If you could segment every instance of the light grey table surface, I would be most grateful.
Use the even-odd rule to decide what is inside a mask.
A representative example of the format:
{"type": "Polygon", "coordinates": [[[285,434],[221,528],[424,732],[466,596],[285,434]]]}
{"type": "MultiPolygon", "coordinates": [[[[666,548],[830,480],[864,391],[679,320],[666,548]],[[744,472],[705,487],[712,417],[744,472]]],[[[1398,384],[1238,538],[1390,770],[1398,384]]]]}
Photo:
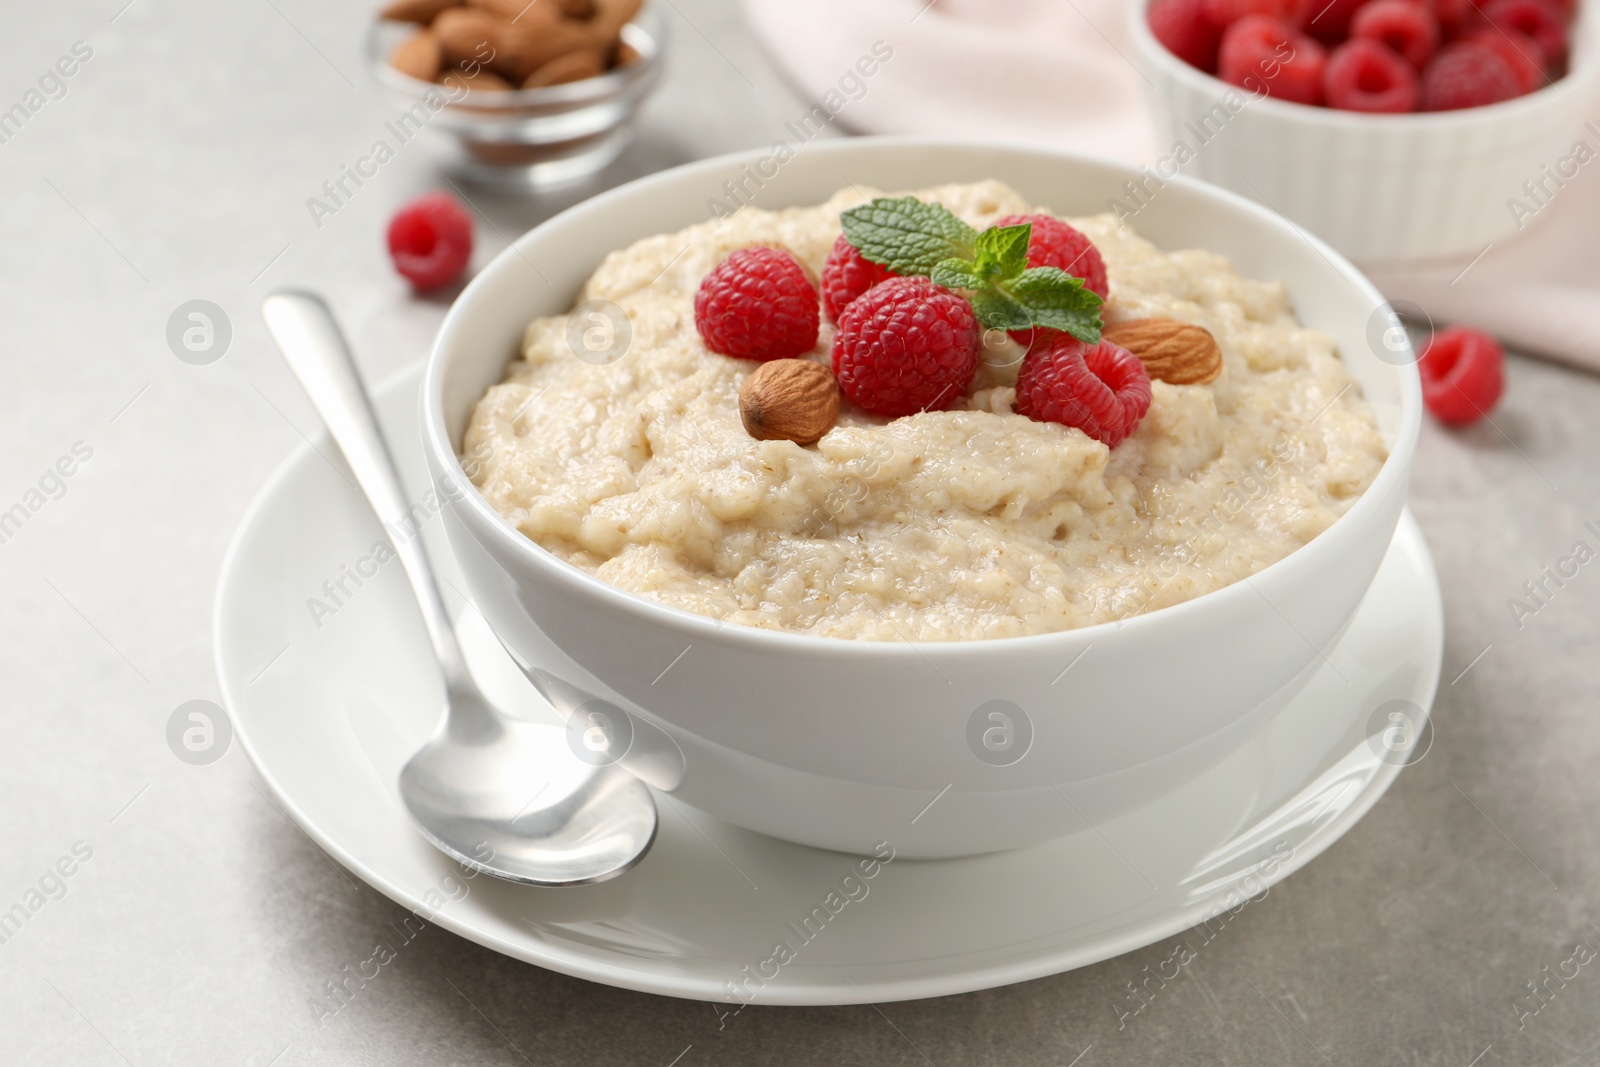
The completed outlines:
{"type": "MultiPolygon", "coordinates": [[[[1520,1027],[1513,1000],[1582,945],[1600,949],[1600,737],[1593,679],[1600,573],[1586,567],[1519,631],[1506,602],[1600,520],[1600,465],[1594,461],[1600,381],[1517,359],[1495,424],[1456,434],[1426,426],[1412,496],[1443,577],[1448,629],[1436,745],[1345,839],[1244,913],[1133,1024],[1121,1029],[1111,1005],[1126,981],[1167,953],[1163,944],[1066,975],[939,1001],[826,1009],[754,1008],[723,1031],[711,1006],[613,990],[516,962],[432,928],[349,1009],[319,1028],[305,1003],[404,909],[345,877],[266,801],[238,745],[212,766],[187,766],[169,751],[163,731],[179,703],[218,698],[209,635],[216,576],[232,531],[270,472],[317,422],[267,340],[256,307],[269,287],[298,282],[330,295],[372,380],[421,358],[448,301],[411,299],[382,254],[381,229],[396,204],[439,182],[424,152],[406,150],[319,230],[304,201],[367,146],[390,113],[362,71],[363,2],[104,0],[29,6],[10,0],[0,36],[0,109],[18,101],[79,40],[94,54],[0,151],[0,334],[5,341],[0,427],[0,510],[22,500],[63,455],[92,453],[0,548],[6,610],[0,618],[0,910],[20,901],[73,846],[93,854],[0,950],[0,1064],[660,1064],[1061,1064],[1580,1064],[1600,1060],[1600,966],[1585,966],[1520,1027]],[[195,297],[221,304],[233,321],[232,349],[210,367],[182,364],[164,342],[168,315],[195,297]]],[[[766,143],[806,105],[771,73],[727,0],[664,3],[675,36],[669,80],[647,108],[640,141],[605,178],[606,184],[707,154],[766,143]]],[[[576,194],[531,203],[480,195],[479,262],[576,194]]]]}

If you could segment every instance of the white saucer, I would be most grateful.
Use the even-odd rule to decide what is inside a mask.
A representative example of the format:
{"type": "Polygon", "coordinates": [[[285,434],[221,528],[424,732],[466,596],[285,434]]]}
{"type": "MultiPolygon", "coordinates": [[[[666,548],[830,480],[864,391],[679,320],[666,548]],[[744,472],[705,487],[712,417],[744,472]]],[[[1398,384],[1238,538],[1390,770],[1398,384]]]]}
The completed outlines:
{"type": "MultiPolygon", "coordinates": [[[[397,769],[434,727],[443,692],[398,563],[384,563],[358,587],[350,576],[382,532],[324,437],[302,447],[278,470],[244,519],[224,566],[217,598],[215,644],[221,688],[239,738],[281,807],[324,849],[387,896],[476,943],[553,970],[635,990],[737,1004],[728,984],[744,979],[744,998],[762,1004],[839,1004],[939,996],[998,986],[1090,964],[1156,942],[1258,893],[1329,847],[1376,802],[1411,754],[1412,738],[1384,735],[1389,701],[1410,701],[1421,716],[1432,703],[1441,663],[1442,620],[1436,575],[1420,532],[1408,514],[1358,615],[1307,689],[1280,718],[1214,771],[1131,815],[1032,849],[959,860],[889,862],[845,896],[837,889],[859,862],[853,857],[792,845],[733,827],[661,797],[662,827],[655,848],[634,871],[609,883],[576,889],[533,889],[462,873],[413,829],[395,792],[397,769]],[[1252,790],[1238,769],[1266,764],[1269,788],[1252,790]],[[1295,763],[1289,752],[1322,752],[1315,764],[1295,763]],[[333,611],[313,621],[312,597],[333,611]]],[[[485,689],[513,709],[557,723],[459,593],[461,583],[435,518],[423,532],[485,689]]],[[[409,491],[431,513],[416,424],[417,368],[376,390],[377,407],[409,491]]]]}

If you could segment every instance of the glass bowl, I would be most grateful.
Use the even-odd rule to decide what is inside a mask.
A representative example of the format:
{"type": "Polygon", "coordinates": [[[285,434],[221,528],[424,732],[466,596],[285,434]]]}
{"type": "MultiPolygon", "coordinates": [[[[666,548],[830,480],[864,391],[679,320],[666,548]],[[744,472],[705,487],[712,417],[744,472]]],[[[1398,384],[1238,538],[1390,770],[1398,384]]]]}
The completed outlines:
{"type": "Polygon", "coordinates": [[[367,39],[368,60],[378,84],[406,110],[393,123],[395,135],[406,141],[427,127],[449,136],[434,138],[446,148],[446,167],[470,181],[503,189],[536,190],[567,184],[588,177],[617,158],[631,141],[638,106],[660,80],[665,39],[664,23],[651,3],[621,30],[621,40],[634,50],[636,58],[601,75],[569,83],[533,89],[505,91],[475,91],[416,79],[389,66],[388,58],[396,46],[418,28],[413,23],[375,20],[367,39]]]}

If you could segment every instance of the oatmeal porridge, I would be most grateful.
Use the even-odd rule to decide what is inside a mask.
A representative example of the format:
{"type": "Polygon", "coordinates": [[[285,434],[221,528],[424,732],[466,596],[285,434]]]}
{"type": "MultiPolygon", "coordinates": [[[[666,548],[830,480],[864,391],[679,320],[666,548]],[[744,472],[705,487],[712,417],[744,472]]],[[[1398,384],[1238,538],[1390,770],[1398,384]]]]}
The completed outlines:
{"type": "MultiPolygon", "coordinates": [[[[1150,380],[1150,405],[1134,432],[1113,449],[1075,428],[1029,418],[1013,410],[1022,347],[989,329],[971,388],[949,408],[886,420],[847,401],[816,444],[754,439],[740,420],[740,387],[760,363],[709,352],[696,328],[694,299],[703,277],[736,250],[757,246],[787,249],[816,277],[841,233],[840,214],[874,194],[850,188],[820,206],[771,212],[746,208],[725,219],[642,240],[605,258],[579,298],[618,304],[631,322],[631,342],[613,362],[590,362],[573,353],[565,315],[538,319],[527,330],[521,355],[475,407],[464,441],[464,466],[489,503],[527,537],[574,566],[637,596],[727,622],[831,637],[939,641],[1038,634],[1110,621],[1185,601],[1250,576],[1321,534],[1369,486],[1386,457],[1386,444],[1328,336],[1299,326],[1281,283],[1244,279],[1219,255],[1200,250],[1162,251],[1107,216],[1067,219],[1099,248],[1110,282],[1104,322],[1159,318],[1204,326],[1222,349],[1222,373],[1206,385],[1150,380]]],[[[1035,208],[1002,183],[982,182],[920,191],[976,228],[1035,208]]],[[[826,364],[835,329],[824,317],[810,359],[826,364]]]]}

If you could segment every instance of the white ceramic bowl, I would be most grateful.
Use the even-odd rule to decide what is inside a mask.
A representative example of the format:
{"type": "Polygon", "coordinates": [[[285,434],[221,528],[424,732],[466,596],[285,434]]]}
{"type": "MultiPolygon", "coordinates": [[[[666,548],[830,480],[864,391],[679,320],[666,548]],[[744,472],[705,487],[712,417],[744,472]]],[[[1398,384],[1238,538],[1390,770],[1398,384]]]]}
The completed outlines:
{"type": "Polygon", "coordinates": [[[1573,30],[1570,69],[1565,77],[1531,94],[1488,107],[1430,113],[1368,115],[1258,98],[1185,63],[1154,39],[1145,18],[1146,0],[1129,4],[1130,27],[1140,63],[1150,81],[1161,155],[1151,169],[1160,178],[1183,143],[1194,155],[1182,171],[1272,206],[1356,261],[1378,262],[1478,253],[1536,223],[1539,215],[1513,211],[1507,202],[1515,196],[1534,208],[1522,184],[1543,179],[1543,166],[1556,170],[1578,139],[1595,140],[1584,128],[1600,95],[1600,22],[1587,2],[1573,30]]]}
{"type": "MultiPolygon", "coordinates": [[[[859,853],[885,841],[901,856],[959,856],[1040,842],[1141,804],[1214,765],[1289,700],[1352,616],[1391,540],[1404,500],[1420,416],[1420,388],[1410,360],[1370,348],[1367,331],[1382,298],[1340,255],[1251,202],[1201,183],[1174,181],[1140,218],[1140,231],[1164,248],[1205,247],[1227,254],[1246,276],[1284,280],[1303,322],[1333,334],[1380,421],[1392,451],[1369,491],[1323,535],[1248,581],[1123,622],[1040,636],[948,643],[850,642],[728,625],[645,601],[569,566],[524,537],[468,486],[457,452],[472,406],[503,374],[531,317],[564,312],[605,253],[707,219],[706,201],[768,149],[681,166],[600,195],[541,224],[487,266],[458,298],[437,338],[422,389],[425,447],[434,483],[457,503],[442,514],[473,599],[509,651],[566,714],[598,699],[634,733],[625,766],[687,803],[737,824],[801,843],[859,853]],[[969,741],[975,711],[995,700],[1010,701],[1031,726],[1031,746],[1009,767],[984,762],[969,741]]],[[[1125,166],[1061,152],[941,139],[864,138],[808,145],[758,191],[757,203],[769,207],[816,204],[849,182],[892,190],[995,177],[1011,184],[1032,201],[1068,215],[1095,213],[1133,171],[1125,166]]]]}

